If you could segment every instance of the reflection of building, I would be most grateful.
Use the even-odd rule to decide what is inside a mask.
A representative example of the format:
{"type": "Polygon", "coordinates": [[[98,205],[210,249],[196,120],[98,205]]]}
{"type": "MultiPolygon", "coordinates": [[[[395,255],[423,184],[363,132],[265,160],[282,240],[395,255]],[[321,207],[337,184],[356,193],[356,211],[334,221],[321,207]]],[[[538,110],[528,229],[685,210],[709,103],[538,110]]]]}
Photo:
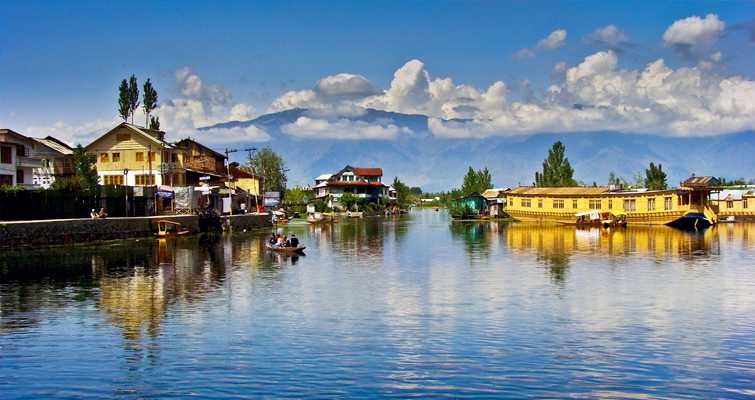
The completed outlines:
{"type": "Polygon", "coordinates": [[[525,221],[545,221],[565,223],[576,223],[575,214],[593,211],[626,217],[628,224],[672,225],[701,228],[717,222],[717,217],[709,205],[710,192],[716,189],[717,179],[710,177],[693,177],[682,183],[680,188],[667,190],[651,191],[644,190],[628,191],[612,190],[606,187],[519,187],[506,192],[506,211],[511,217],[525,221]]]}

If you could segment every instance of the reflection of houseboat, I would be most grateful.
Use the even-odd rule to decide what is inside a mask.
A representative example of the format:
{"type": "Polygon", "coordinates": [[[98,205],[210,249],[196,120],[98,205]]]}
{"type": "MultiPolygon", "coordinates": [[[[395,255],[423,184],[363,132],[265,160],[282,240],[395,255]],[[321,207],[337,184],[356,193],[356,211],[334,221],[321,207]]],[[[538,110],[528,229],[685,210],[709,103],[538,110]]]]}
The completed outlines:
{"type": "Polygon", "coordinates": [[[160,220],[157,222],[158,226],[158,230],[156,234],[160,237],[177,236],[188,234],[190,233],[190,231],[182,229],[182,225],[180,223],[168,220],[160,220]]]}
{"type": "Polygon", "coordinates": [[[717,222],[717,216],[710,206],[710,192],[716,190],[717,180],[711,177],[692,177],[681,184],[680,188],[654,191],[643,190],[625,191],[611,189],[607,187],[519,187],[506,192],[506,213],[512,217],[524,221],[553,222],[573,225],[580,214],[594,212],[611,214],[610,224],[633,224],[670,225],[682,228],[703,228],[717,222]]]}

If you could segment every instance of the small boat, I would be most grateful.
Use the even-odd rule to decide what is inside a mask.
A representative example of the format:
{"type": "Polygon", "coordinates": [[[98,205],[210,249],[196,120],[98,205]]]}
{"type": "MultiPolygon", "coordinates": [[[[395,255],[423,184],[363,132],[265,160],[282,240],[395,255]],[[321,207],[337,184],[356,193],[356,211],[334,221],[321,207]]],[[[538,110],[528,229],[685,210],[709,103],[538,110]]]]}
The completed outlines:
{"type": "Polygon", "coordinates": [[[735,223],[736,221],[736,220],[735,216],[731,215],[733,216],[729,216],[724,219],[718,221],[718,223],[735,223]]]}
{"type": "Polygon", "coordinates": [[[306,248],[306,246],[290,247],[280,247],[271,245],[267,242],[266,246],[268,249],[274,252],[286,253],[291,254],[302,254],[303,252],[306,248]]]}
{"type": "Polygon", "coordinates": [[[307,217],[307,221],[311,224],[329,223],[333,223],[337,222],[333,215],[328,214],[320,212],[315,212],[313,213],[309,213],[307,217]]]}
{"type": "Polygon", "coordinates": [[[352,218],[363,218],[363,212],[361,212],[347,211],[347,217],[352,218]]]}
{"type": "Polygon", "coordinates": [[[158,230],[156,234],[159,237],[179,236],[189,234],[190,231],[181,229],[182,224],[174,221],[166,220],[157,221],[158,226],[158,230]]]}

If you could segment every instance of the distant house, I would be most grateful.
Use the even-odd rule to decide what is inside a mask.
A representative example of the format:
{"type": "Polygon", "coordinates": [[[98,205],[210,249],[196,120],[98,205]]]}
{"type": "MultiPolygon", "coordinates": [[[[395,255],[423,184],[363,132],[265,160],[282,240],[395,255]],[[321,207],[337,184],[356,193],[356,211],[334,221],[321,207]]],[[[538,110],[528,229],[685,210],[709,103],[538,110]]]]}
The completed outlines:
{"type": "Polygon", "coordinates": [[[506,205],[505,192],[510,189],[506,188],[494,188],[485,190],[481,195],[485,198],[487,202],[489,215],[492,217],[501,217],[505,216],[505,207],[506,205]]]}
{"type": "Polygon", "coordinates": [[[470,208],[475,211],[479,214],[487,214],[488,210],[488,203],[487,199],[478,193],[473,193],[469,195],[457,198],[452,200],[452,207],[466,207],[470,208]]]}
{"type": "Polygon", "coordinates": [[[746,186],[734,189],[723,189],[716,193],[711,195],[711,203],[718,214],[719,218],[734,217],[737,219],[755,219],[755,186],[746,186]]]}
{"type": "Polygon", "coordinates": [[[75,173],[73,163],[73,149],[65,143],[51,136],[43,138],[33,138],[41,145],[36,148],[35,154],[41,160],[41,167],[33,169],[33,184],[38,185],[44,188],[48,188],[54,183],[56,179],[72,177],[75,173]]]}
{"type": "Polygon", "coordinates": [[[352,194],[366,202],[388,201],[395,198],[395,189],[393,192],[393,197],[391,197],[390,186],[386,185],[382,182],[382,169],[375,167],[353,167],[348,165],[336,173],[330,174],[324,174],[317,177],[313,189],[315,193],[315,198],[325,200],[330,207],[341,208],[339,200],[343,194],[348,193],[352,194]]]}
{"type": "Polygon", "coordinates": [[[256,175],[251,171],[240,167],[238,163],[234,162],[229,165],[230,174],[233,179],[229,186],[235,189],[238,188],[253,196],[260,196],[260,177],[256,175]]]}
{"type": "Polygon", "coordinates": [[[42,161],[35,155],[37,148],[42,145],[35,140],[9,129],[0,129],[0,186],[11,185],[9,186],[20,185],[30,188],[34,187],[33,182],[33,170],[42,167],[42,161]]]}

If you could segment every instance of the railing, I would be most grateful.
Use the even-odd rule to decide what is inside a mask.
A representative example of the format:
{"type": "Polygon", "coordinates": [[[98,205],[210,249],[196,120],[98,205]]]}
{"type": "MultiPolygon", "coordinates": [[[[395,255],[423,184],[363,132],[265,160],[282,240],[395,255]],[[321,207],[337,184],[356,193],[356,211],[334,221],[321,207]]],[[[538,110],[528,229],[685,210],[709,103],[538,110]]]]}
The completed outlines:
{"type": "Polygon", "coordinates": [[[40,159],[33,158],[24,156],[17,156],[16,160],[16,164],[19,168],[20,167],[41,168],[42,164],[40,159]]]}

